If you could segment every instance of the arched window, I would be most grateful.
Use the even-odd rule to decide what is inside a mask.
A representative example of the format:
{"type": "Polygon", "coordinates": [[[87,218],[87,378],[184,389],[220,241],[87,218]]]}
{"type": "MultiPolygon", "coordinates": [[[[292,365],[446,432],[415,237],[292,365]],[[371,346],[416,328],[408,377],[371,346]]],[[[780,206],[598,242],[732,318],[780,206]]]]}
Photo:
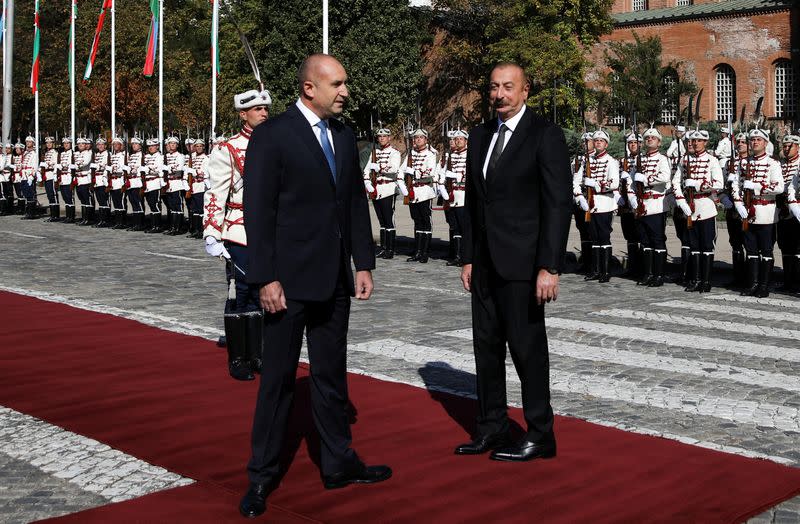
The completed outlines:
{"type": "Polygon", "coordinates": [[[792,64],[789,60],[781,60],[775,63],[774,77],[775,93],[775,116],[778,118],[794,118],[797,108],[797,94],[795,90],[795,76],[792,64]]]}
{"type": "Polygon", "coordinates": [[[678,80],[678,76],[675,70],[670,68],[665,71],[662,80],[662,92],[660,121],[666,123],[675,123],[677,119],[677,97],[674,91],[678,80]]]}
{"type": "Polygon", "coordinates": [[[717,67],[716,72],[715,92],[716,98],[716,120],[722,122],[727,121],[729,117],[735,120],[736,94],[736,79],[734,70],[728,65],[723,64],[717,67]]]}

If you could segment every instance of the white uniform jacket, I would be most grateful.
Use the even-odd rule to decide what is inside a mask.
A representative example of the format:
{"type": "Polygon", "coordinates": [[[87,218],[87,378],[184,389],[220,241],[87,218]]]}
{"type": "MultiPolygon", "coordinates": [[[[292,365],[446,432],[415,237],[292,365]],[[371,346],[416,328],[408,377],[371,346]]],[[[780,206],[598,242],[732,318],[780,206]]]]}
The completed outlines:
{"type": "Polygon", "coordinates": [[[437,158],[437,151],[429,146],[421,151],[412,150],[411,167],[408,167],[408,156],[404,157],[401,163],[402,167],[404,173],[411,173],[413,181],[412,186],[408,187],[409,195],[409,203],[419,203],[434,199],[437,195],[434,186],[436,182],[437,158]]]}
{"type": "Polygon", "coordinates": [[[142,188],[144,175],[141,171],[143,167],[143,159],[144,155],[142,151],[139,151],[130,153],[127,163],[129,170],[126,174],[126,180],[125,182],[126,188],[142,188]]]}
{"type": "Polygon", "coordinates": [[[209,155],[206,174],[209,178],[210,186],[205,192],[204,201],[203,237],[211,236],[218,240],[224,240],[247,246],[243,210],[243,179],[246,151],[252,131],[249,127],[245,125],[239,133],[213,147],[209,155]]]}
{"type": "Polygon", "coordinates": [[[163,171],[164,165],[162,153],[158,152],[158,151],[152,154],[148,153],[144,155],[144,165],[145,171],[144,175],[145,187],[145,192],[160,190],[165,184],[163,177],[163,171]]]}
{"type": "Polygon", "coordinates": [[[752,205],[748,210],[749,222],[756,225],[773,224],[778,222],[778,208],[776,204],[776,197],[784,192],[784,179],[780,164],[765,153],[759,156],[737,163],[737,175],[732,184],[733,197],[735,202],[743,202],[745,191],[744,184],[748,180],[755,184],[753,191],[752,205]]]}
{"type": "MultiPolygon", "coordinates": [[[[643,186],[642,200],[644,204],[644,215],[656,215],[666,212],[665,199],[671,188],[671,167],[669,159],[658,151],[641,155],[641,172],[632,174],[628,189],[629,195],[635,195],[637,182],[635,178],[641,178],[640,182],[643,186]]],[[[631,171],[636,172],[635,164],[631,171]]]]}
{"type": "Polygon", "coordinates": [[[717,213],[716,200],[717,192],[725,188],[721,168],[717,159],[705,151],[699,155],[691,155],[683,157],[673,177],[672,184],[674,191],[675,198],[678,202],[686,201],[687,189],[686,183],[689,178],[699,187],[693,189],[694,193],[693,205],[689,204],[692,211],[692,221],[704,220],[715,217],[717,213]]]}
{"type": "MultiPolygon", "coordinates": [[[[383,148],[376,147],[375,152],[375,162],[381,167],[378,171],[374,188],[377,192],[376,199],[381,199],[394,196],[398,190],[397,182],[401,169],[401,153],[390,144],[383,148]]],[[[363,175],[365,182],[370,180],[370,170],[365,167],[363,175]]],[[[372,160],[370,155],[370,162],[372,160]]]]}
{"type": "Polygon", "coordinates": [[[573,177],[573,196],[576,198],[587,191],[586,178],[593,180],[597,185],[597,189],[593,188],[594,192],[594,206],[589,209],[592,214],[612,212],[618,208],[616,193],[619,188],[619,162],[603,150],[601,154],[593,153],[589,159],[589,176],[585,177],[585,164],[573,177]]]}
{"type": "Polygon", "coordinates": [[[167,180],[167,185],[166,192],[170,193],[188,189],[187,176],[185,172],[185,158],[183,154],[177,151],[165,154],[165,164],[168,169],[166,176],[167,180]]]}
{"type": "Polygon", "coordinates": [[[88,185],[92,183],[91,170],[91,166],[93,158],[92,151],[90,150],[85,150],[83,151],[77,151],[74,156],[74,164],[76,167],[76,184],[80,186],[84,185],[88,185]]]}

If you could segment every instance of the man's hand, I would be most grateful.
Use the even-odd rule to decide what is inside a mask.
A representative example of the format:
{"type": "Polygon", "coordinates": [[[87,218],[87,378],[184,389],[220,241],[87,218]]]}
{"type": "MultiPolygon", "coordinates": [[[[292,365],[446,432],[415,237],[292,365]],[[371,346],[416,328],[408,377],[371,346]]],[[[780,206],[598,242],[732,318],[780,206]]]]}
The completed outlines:
{"type": "Polygon", "coordinates": [[[558,295],[559,287],[559,275],[550,273],[545,269],[540,269],[537,276],[536,285],[536,300],[538,305],[542,305],[556,300],[558,295]]]}
{"type": "Polygon", "coordinates": [[[365,270],[365,271],[356,271],[355,294],[355,298],[359,300],[368,300],[370,297],[374,288],[371,271],[365,270]]]}
{"type": "Polygon", "coordinates": [[[471,291],[472,269],[472,264],[465,264],[462,266],[461,277],[462,284],[465,290],[469,292],[471,291]]]}
{"type": "Polygon", "coordinates": [[[274,281],[259,288],[259,298],[261,306],[263,309],[272,314],[282,311],[287,310],[286,300],[282,286],[279,281],[274,281]]]}

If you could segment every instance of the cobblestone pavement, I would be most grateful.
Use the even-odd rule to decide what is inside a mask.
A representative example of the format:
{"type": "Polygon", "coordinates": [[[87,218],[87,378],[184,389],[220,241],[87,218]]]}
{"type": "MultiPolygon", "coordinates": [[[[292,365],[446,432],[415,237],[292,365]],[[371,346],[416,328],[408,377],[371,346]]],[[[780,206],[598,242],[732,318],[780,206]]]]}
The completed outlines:
{"type": "MultiPolygon", "coordinates": [[[[706,295],[688,294],[672,283],[658,289],[637,287],[632,281],[616,277],[608,284],[585,283],[578,274],[564,274],[560,299],[548,307],[548,333],[551,353],[553,406],[560,413],[641,433],[652,434],[714,449],[772,460],[796,467],[800,464],[800,332],[800,297],[773,293],[769,299],[751,299],[719,287],[706,295]]],[[[201,241],[177,237],[95,229],[0,216],[0,288],[122,316],[167,329],[215,339],[223,332],[221,314],[225,289],[222,263],[205,255],[201,241]]],[[[349,368],[353,372],[467,396],[475,396],[468,295],[461,289],[457,271],[436,258],[427,264],[409,264],[401,257],[378,263],[374,298],[353,304],[350,333],[349,368]]],[[[0,475],[0,520],[23,521],[105,503],[102,495],[56,477],[56,473],[6,451],[16,424],[0,419],[0,465],[11,464],[11,491],[6,477],[0,475]]],[[[754,522],[800,522],[800,498],[789,501],[755,518],[754,522]]],[[[509,361],[509,401],[518,406],[520,384],[509,361]]]]}

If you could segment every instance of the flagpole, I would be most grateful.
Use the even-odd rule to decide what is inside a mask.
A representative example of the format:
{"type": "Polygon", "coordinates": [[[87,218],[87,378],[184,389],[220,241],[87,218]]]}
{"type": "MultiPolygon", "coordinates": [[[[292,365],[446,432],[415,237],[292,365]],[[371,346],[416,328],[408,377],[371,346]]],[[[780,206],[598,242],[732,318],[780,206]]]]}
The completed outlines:
{"type": "Polygon", "coordinates": [[[75,21],[76,14],[75,12],[76,4],[76,0],[72,0],[70,32],[70,69],[69,73],[70,77],[71,103],[71,118],[70,137],[74,148],[75,140],[76,115],[75,102],[75,93],[76,89],[75,82],[75,21]]]}
{"type": "Polygon", "coordinates": [[[112,139],[117,136],[116,123],[115,77],[115,10],[116,0],[111,0],[111,135],[112,139]]]}
{"type": "Polygon", "coordinates": [[[7,0],[5,18],[5,32],[3,44],[4,54],[4,62],[5,66],[3,80],[3,102],[2,139],[4,143],[10,141],[12,112],[13,90],[13,69],[12,65],[13,61],[14,6],[14,0],[7,0]]]}
{"type": "Polygon", "coordinates": [[[159,10],[158,33],[159,40],[158,44],[159,48],[158,52],[159,66],[159,150],[163,152],[163,40],[164,36],[163,13],[164,4],[163,0],[159,0],[159,10]]]}
{"type": "Polygon", "coordinates": [[[211,126],[210,137],[212,141],[215,137],[216,126],[217,120],[217,79],[218,47],[218,33],[219,11],[219,0],[212,0],[212,37],[211,75],[212,87],[211,112],[211,126]]]}
{"type": "Polygon", "coordinates": [[[41,34],[39,19],[39,0],[35,0],[34,27],[34,52],[32,68],[31,86],[34,90],[35,127],[34,132],[34,142],[38,167],[39,151],[39,95],[38,82],[39,54],[41,34]]]}
{"type": "Polygon", "coordinates": [[[328,14],[329,0],[323,0],[323,52],[324,54],[328,54],[328,31],[329,33],[328,24],[328,14]]]}

